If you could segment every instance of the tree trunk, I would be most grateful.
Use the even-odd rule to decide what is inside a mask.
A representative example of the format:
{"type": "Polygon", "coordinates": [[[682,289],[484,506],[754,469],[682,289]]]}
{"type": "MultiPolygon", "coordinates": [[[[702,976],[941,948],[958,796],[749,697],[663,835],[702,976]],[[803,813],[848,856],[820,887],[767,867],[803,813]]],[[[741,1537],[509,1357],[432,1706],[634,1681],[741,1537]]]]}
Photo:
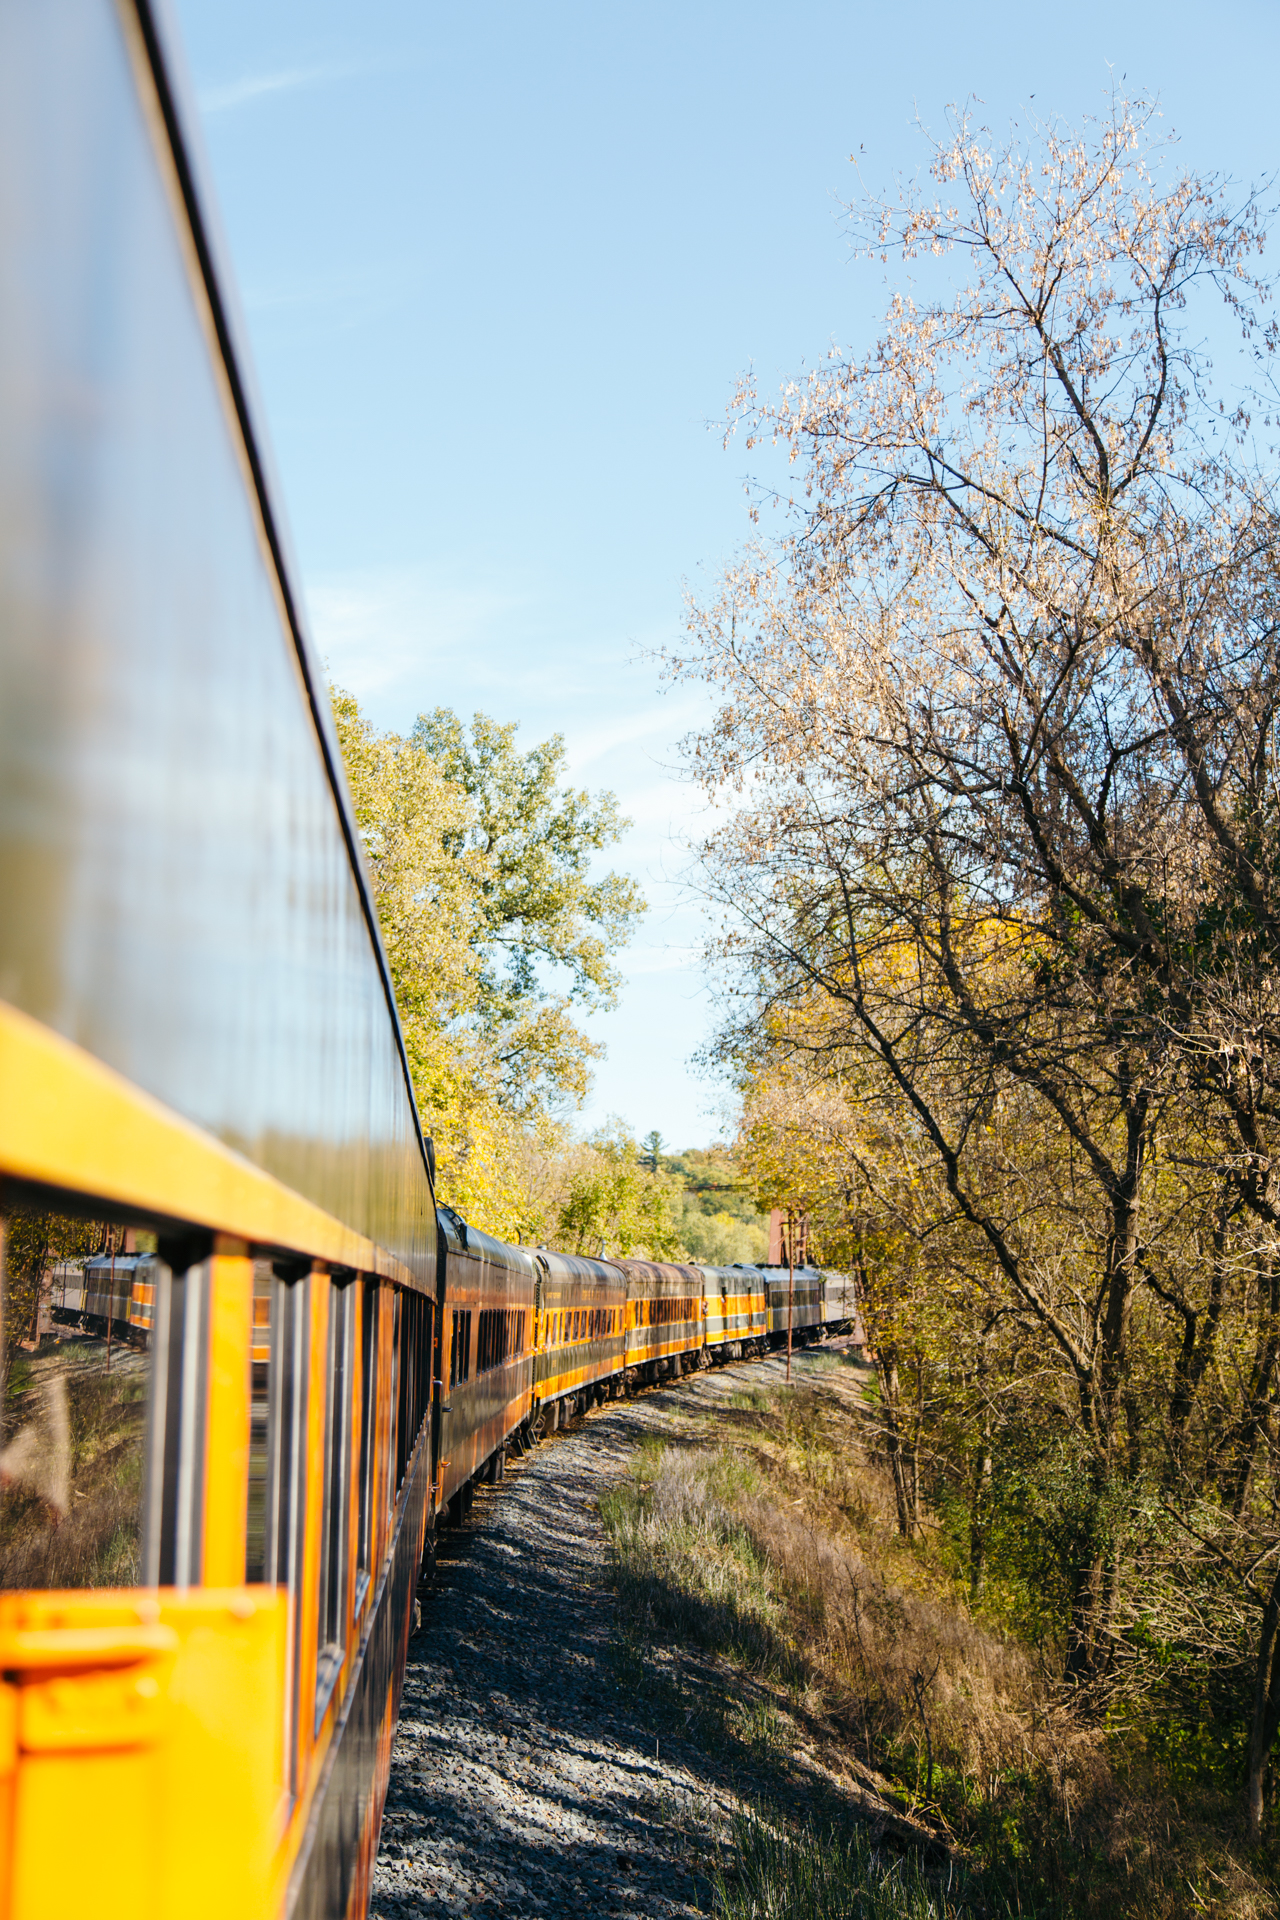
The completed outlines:
{"type": "Polygon", "coordinates": [[[1095,1655],[1095,1628],[1103,1571],[1101,1554],[1085,1564],[1079,1564],[1071,1571],[1071,1601],[1064,1669],[1066,1679],[1079,1683],[1093,1678],[1095,1655]]]}
{"type": "Polygon", "coordinates": [[[920,1473],[920,1452],[924,1426],[924,1367],[922,1355],[918,1351],[915,1358],[916,1382],[916,1402],[908,1458],[913,1538],[920,1532],[922,1523],[920,1473]]]}
{"type": "MultiPolygon", "coordinates": [[[[1147,1278],[1157,1296],[1181,1316],[1183,1326],[1180,1350],[1175,1364],[1174,1387],[1168,1414],[1169,1439],[1164,1478],[1170,1484],[1187,1471],[1186,1440],[1190,1418],[1205,1374],[1215,1359],[1225,1297],[1227,1227],[1237,1204],[1230,1189],[1224,1192],[1214,1214],[1209,1302],[1201,1315],[1148,1271],[1147,1278]]],[[[1210,1433],[1210,1443],[1204,1450],[1205,1467],[1197,1474],[1197,1486],[1202,1486],[1208,1466],[1220,1449],[1220,1438],[1210,1433]]]]}
{"type": "Polygon", "coordinates": [[[1256,1667],[1246,1793],[1247,1814],[1250,1837],[1256,1841],[1261,1833],[1265,1774],[1280,1722],[1280,1663],[1276,1658],[1278,1637],[1280,1633],[1280,1575],[1277,1571],[1264,1609],[1256,1667]]]}
{"type": "Polygon", "coordinates": [[[971,1478],[969,1549],[969,1581],[971,1602],[979,1599],[984,1586],[987,1539],[987,1508],[993,1465],[988,1426],[974,1455],[971,1478]]]}
{"type": "Polygon", "coordinates": [[[914,1511],[910,1490],[907,1461],[902,1441],[900,1417],[900,1385],[896,1347],[877,1348],[876,1367],[881,1396],[882,1420],[886,1451],[893,1481],[900,1535],[907,1540],[915,1538],[914,1511]]]}
{"type": "Polygon", "coordinates": [[[1228,1495],[1233,1516],[1239,1519],[1247,1500],[1259,1443],[1267,1427],[1280,1352],[1280,1263],[1270,1258],[1260,1278],[1259,1323],[1253,1364],[1243,1410],[1237,1428],[1229,1466],[1228,1495]]]}

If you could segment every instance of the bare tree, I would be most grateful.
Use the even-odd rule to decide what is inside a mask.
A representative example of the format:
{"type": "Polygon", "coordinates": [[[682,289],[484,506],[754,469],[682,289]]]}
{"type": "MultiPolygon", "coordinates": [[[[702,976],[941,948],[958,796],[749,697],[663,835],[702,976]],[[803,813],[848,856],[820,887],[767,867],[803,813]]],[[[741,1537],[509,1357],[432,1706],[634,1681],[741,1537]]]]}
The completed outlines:
{"type": "MultiPolygon", "coordinates": [[[[730,822],[706,849],[708,883],[727,907],[726,957],[741,962],[768,1006],[828,1008],[825,1046],[861,1049],[934,1156],[957,1214],[984,1240],[1011,1305],[1038,1327],[1071,1384],[1102,1512],[1110,1479],[1142,1470],[1148,1403],[1135,1387],[1134,1314],[1140,1300],[1167,1328],[1161,1443],[1177,1452],[1220,1339],[1223,1311],[1269,1288],[1280,1209],[1276,1011],[1280,854],[1275,718],[1280,679],[1273,460],[1257,400],[1218,401],[1202,331],[1218,314],[1263,393],[1275,330],[1265,325],[1264,210],[1212,179],[1177,171],[1150,104],[1121,102],[1078,135],[1051,123],[999,145],[962,115],[932,152],[931,182],[851,210],[864,255],[898,263],[885,329],[865,357],[833,357],[770,403],[744,384],[734,424],[783,448],[801,476],[776,540],[747,552],[712,603],[691,608],[689,646],[673,671],[705,676],[724,693],[717,719],[689,747],[707,785],[741,790],[730,822]],[[1218,1250],[1199,1275],[1185,1266],[1189,1215],[1218,1250]],[[1229,1287],[1230,1242],[1248,1276],[1229,1287]],[[1245,1249],[1238,1208],[1258,1224],[1245,1249]],[[1162,1171],[1174,1133],[1178,1176],[1162,1171]]],[[[1067,1671],[1094,1673],[1107,1643],[1117,1568],[1101,1532],[1079,1550],[1067,1671]]],[[[1272,1309],[1258,1314],[1256,1358],[1231,1419],[1232,1501],[1245,1500],[1280,1358],[1272,1309]]]]}

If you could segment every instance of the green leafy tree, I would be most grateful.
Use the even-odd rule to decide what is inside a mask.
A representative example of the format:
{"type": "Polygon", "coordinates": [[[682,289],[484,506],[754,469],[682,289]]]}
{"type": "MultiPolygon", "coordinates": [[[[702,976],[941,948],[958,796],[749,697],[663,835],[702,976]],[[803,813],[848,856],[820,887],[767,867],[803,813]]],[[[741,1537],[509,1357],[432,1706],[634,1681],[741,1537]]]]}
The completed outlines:
{"type": "Polygon", "coordinates": [[[443,844],[474,878],[476,1014],[502,1075],[504,1100],[516,1110],[565,1096],[580,1102],[588,1085],[590,1060],[598,1050],[571,1018],[573,1008],[596,1009],[615,1006],[620,977],[613,961],[646,904],[633,880],[612,871],[593,879],[593,863],[628,827],[611,792],[591,793],[564,785],[565,746],[559,734],[523,753],[516,747],[517,726],[475,713],[469,730],[449,708],[418,717],[411,742],[469,802],[464,822],[447,827],[443,844]]]}
{"type": "Polygon", "coordinates": [[[522,755],[515,746],[515,729],[477,716],[469,731],[446,709],[421,718],[410,737],[374,729],[350,694],[333,690],[334,718],[371,878],[420,1110],[436,1142],[440,1196],[490,1231],[514,1239],[542,1237],[562,1187],[563,1117],[584,1097],[597,1048],[572,1017],[577,1008],[610,1004],[618,978],[611,962],[644,904],[632,882],[613,873],[593,881],[591,863],[625,828],[612,795],[571,791],[560,784],[565,751],[558,737],[522,755]]]}
{"type": "Polygon", "coordinates": [[[637,1143],[618,1124],[591,1137],[588,1151],[570,1177],[557,1222],[560,1243],[576,1254],[634,1255],[660,1260],[675,1256],[679,1247],[676,1216],[676,1188],[668,1176],[645,1167],[637,1143]]]}
{"type": "Polygon", "coordinates": [[[58,1261],[82,1258],[104,1247],[107,1230],[98,1223],[16,1207],[8,1213],[0,1228],[0,1251],[3,1255],[3,1378],[7,1383],[12,1360],[20,1343],[35,1334],[40,1299],[48,1273],[58,1261]]]}

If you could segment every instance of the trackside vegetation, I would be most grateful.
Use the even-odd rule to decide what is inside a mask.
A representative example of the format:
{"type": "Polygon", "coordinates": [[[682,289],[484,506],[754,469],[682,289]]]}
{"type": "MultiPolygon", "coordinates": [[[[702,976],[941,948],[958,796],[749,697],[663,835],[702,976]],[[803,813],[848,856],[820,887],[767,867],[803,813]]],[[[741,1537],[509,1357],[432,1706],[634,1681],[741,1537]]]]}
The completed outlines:
{"type": "Polygon", "coordinates": [[[420,716],[407,736],[375,729],[351,694],[334,689],[332,709],[386,946],[420,1112],[436,1143],[440,1197],[486,1230],[516,1242],[554,1244],[574,1253],[696,1258],[724,1264],[763,1257],[768,1238],[747,1183],[728,1146],[670,1155],[653,1134],[642,1148],[619,1121],[576,1140],[571,1130],[600,1050],[581,1025],[580,1014],[614,1004],[619,982],[616,960],[645,906],[636,884],[619,872],[596,873],[598,856],[615,845],[628,826],[610,792],[588,793],[566,783],[564,741],[557,735],[526,750],[517,746],[517,726],[477,713],[468,726],[447,708],[420,716]]]}
{"type": "Polygon", "coordinates": [[[1061,1687],[1048,1604],[1022,1541],[994,1547],[983,1597],[973,1600],[951,1515],[936,1514],[911,1542],[902,1537],[867,1370],[833,1355],[804,1356],[795,1388],[738,1391],[714,1417],[677,1426],[668,1444],[647,1440],[602,1506],[618,1590],[619,1669],[666,1706],[666,1725],[695,1739],[731,1795],[730,1811],[690,1824],[686,1842],[706,1881],[709,1903],[724,1920],[811,1915],[1021,1915],[1060,1920],[1112,1915],[1263,1915],[1274,1911],[1275,1850],[1251,1845],[1239,1807],[1238,1754],[1190,1731],[1185,1702],[1196,1678],[1166,1668],[1159,1716],[1144,1702],[1115,1700],[1106,1714],[1061,1687]]]}
{"type": "MultiPolygon", "coordinates": [[[[1026,120],[999,137],[966,110],[954,115],[916,176],[849,207],[854,252],[889,288],[881,329],[768,395],[743,382],[729,428],[790,462],[787,492],[760,488],[758,537],[689,616],[688,641],[671,671],[706,681],[717,712],[688,748],[693,769],[722,806],[700,872],[721,913],[727,1017],[717,1050],[744,1096],[741,1162],[754,1170],[758,1203],[804,1210],[821,1256],[858,1273],[875,1373],[875,1417],[898,1538],[914,1555],[952,1556],[971,1606],[1033,1655],[1046,1688],[1037,1725],[1061,1710],[1113,1765],[1117,1742],[1177,1787],[1133,1819],[1143,1848],[1211,1817],[1264,1875],[1278,1836],[1274,1754],[1280,1716],[1280,429],[1269,205],[1223,179],[1186,171],[1152,101],[1117,98],[1082,126],[1026,120]]],[[[996,1796],[1022,1835],[1031,1816],[996,1796]]]]}

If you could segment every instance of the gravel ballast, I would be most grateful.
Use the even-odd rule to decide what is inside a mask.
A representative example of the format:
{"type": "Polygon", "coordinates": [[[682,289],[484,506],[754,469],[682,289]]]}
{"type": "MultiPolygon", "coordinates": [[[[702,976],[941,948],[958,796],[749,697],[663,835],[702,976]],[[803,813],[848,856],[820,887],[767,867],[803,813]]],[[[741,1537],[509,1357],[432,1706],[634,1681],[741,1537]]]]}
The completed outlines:
{"type": "Polygon", "coordinates": [[[433,1914],[662,1917],[706,1912],[709,1889],[686,1866],[681,1809],[725,1807],[724,1783],[696,1749],[663,1737],[619,1671],[615,1614],[598,1503],[645,1437],[673,1435],[747,1387],[780,1385],[785,1361],[777,1357],[691,1376],[673,1387],[605,1405],[508,1468],[504,1482],[480,1490],[465,1526],[443,1537],[439,1571],[410,1650],[371,1904],[374,1920],[433,1914]]]}

